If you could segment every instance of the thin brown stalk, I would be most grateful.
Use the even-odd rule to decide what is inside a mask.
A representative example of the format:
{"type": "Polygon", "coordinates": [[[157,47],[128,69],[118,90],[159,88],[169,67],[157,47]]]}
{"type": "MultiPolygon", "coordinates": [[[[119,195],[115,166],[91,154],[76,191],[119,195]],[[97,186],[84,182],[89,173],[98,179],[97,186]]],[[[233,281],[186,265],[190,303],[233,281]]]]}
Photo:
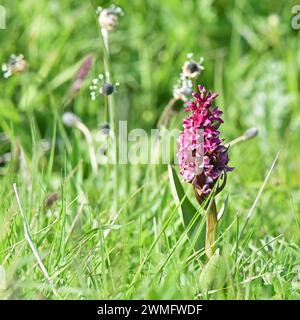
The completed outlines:
{"type": "Polygon", "coordinates": [[[171,116],[173,113],[173,108],[177,99],[174,98],[174,97],[170,99],[170,100],[164,109],[158,121],[157,126],[159,128],[163,127],[167,127],[171,118],[171,116]]]}

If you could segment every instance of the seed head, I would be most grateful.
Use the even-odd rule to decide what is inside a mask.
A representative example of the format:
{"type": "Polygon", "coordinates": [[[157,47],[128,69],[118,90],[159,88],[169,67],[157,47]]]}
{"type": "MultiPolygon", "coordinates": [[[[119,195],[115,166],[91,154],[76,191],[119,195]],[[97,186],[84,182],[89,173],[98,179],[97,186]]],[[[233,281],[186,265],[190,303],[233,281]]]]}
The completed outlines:
{"type": "Polygon", "coordinates": [[[90,95],[92,100],[95,100],[97,95],[102,94],[100,95],[108,96],[114,93],[119,85],[119,83],[118,82],[114,84],[109,83],[104,80],[104,77],[101,73],[98,78],[93,79],[92,83],[90,86],[90,95]]]}
{"type": "Polygon", "coordinates": [[[56,201],[58,201],[59,197],[59,194],[56,192],[54,192],[49,194],[45,197],[44,202],[44,207],[47,209],[51,208],[56,201]]]}
{"type": "Polygon", "coordinates": [[[177,100],[181,100],[185,102],[192,97],[193,88],[193,84],[191,80],[183,75],[182,73],[180,76],[180,78],[175,86],[174,85],[173,92],[173,97],[177,100]]]}
{"type": "Polygon", "coordinates": [[[258,129],[255,127],[251,128],[249,128],[249,129],[245,131],[244,135],[245,139],[248,139],[246,140],[253,138],[258,135],[258,129]]]}
{"type": "Polygon", "coordinates": [[[26,70],[27,66],[27,63],[22,54],[18,55],[12,54],[9,59],[8,63],[6,63],[2,64],[2,69],[4,78],[8,78],[13,75],[21,73],[26,70]]]}
{"type": "Polygon", "coordinates": [[[114,92],[115,88],[115,85],[105,82],[104,83],[100,89],[100,93],[106,96],[110,95],[114,92]]]}
{"type": "Polygon", "coordinates": [[[103,9],[100,7],[97,8],[97,14],[99,15],[98,20],[101,27],[102,28],[108,30],[106,31],[111,31],[116,27],[118,23],[118,19],[120,15],[123,15],[123,12],[121,8],[114,5],[113,5],[108,8],[103,9]]]}
{"type": "Polygon", "coordinates": [[[71,88],[70,94],[71,98],[74,97],[77,92],[81,89],[83,82],[87,76],[90,71],[92,67],[93,60],[93,56],[90,54],[85,57],[76,74],[75,75],[71,88]]]}
{"type": "Polygon", "coordinates": [[[69,127],[73,127],[76,126],[77,123],[81,121],[80,120],[79,117],[74,114],[75,113],[69,112],[65,112],[63,115],[62,120],[65,125],[69,127]]]}
{"type": "Polygon", "coordinates": [[[103,123],[100,128],[100,132],[104,134],[104,135],[108,135],[110,130],[110,125],[107,123],[103,123]]]}
{"type": "Polygon", "coordinates": [[[181,100],[185,102],[189,100],[192,96],[193,90],[193,84],[192,80],[200,75],[200,74],[204,68],[202,65],[204,59],[201,57],[199,62],[198,63],[193,60],[192,61],[193,54],[191,53],[187,55],[188,60],[185,62],[182,68],[182,72],[180,75],[179,79],[173,89],[173,97],[177,100],[181,100]]]}
{"type": "Polygon", "coordinates": [[[202,64],[204,60],[202,57],[200,58],[199,62],[192,60],[192,54],[190,54],[186,57],[188,57],[188,61],[185,62],[182,68],[183,75],[191,79],[197,78],[201,73],[204,69],[203,65],[202,64]]]}
{"type": "Polygon", "coordinates": [[[101,147],[99,151],[99,152],[102,156],[106,156],[107,154],[107,148],[105,147],[101,147]]]}

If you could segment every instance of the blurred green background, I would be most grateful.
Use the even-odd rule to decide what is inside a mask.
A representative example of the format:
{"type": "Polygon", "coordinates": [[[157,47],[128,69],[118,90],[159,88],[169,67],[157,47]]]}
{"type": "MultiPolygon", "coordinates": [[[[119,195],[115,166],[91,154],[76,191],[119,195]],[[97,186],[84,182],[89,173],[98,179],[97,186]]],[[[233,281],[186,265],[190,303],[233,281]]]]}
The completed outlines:
{"type": "MultiPolygon", "coordinates": [[[[61,294],[69,298],[196,298],[200,291],[197,285],[193,286],[201,271],[197,262],[182,272],[173,272],[182,261],[182,251],[177,250],[164,271],[165,283],[152,282],[162,257],[166,257],[182,234],[179,216],[151,254],[144,274],[140,275],[134,287],[128,287],[145,254],[152,244],[170,208],[171,195],[163,166],[156,171],[139,166],[121,170],[119,190],[123,204],[129,196],[146,182],[152,181],[126,209],[119,224],[126,228],[118,234],[114,233],[101,255],[90,259],[89,253],[97,248],[99,237],[89,241],[85,253],[75,245],[90,238],[91,226],[101,226],[107,219],[111,206],[113,185],[111,177],[101,173],[99,177],[91,177],[86,147],[80,134],[65,128],[60,120],[64,111],[74,111],[90,129],[95,130],[99,127],[98,115],[105,106],[101,97],[94,102],[90,100],[88,87],[93,78],[103,72],[101,40],[92,5],[106,7],[112,3],[105,1],[54,1],[1,1],[7,12],[6,30],[0,30],[0,63],[6,63],[11,53],[24,54],[29,66],[26,72],[8,79],[0,78],[0,127],[4,135],[0,145],[0,155],[11,152],[21,146],[28,164],[28,174],[32,179],[32,191],[27,193],[23,167],[15,163],[1,165],[0,178],[1,182],[0,235],[0,262],[8,271],[11,287],[5,291],[5,297],[36,297],[33,288],[37,288],[47,298],[53,298],[50,288],[39,286],[45,281],[34,263],[29,250],[24,247],[18,251],[14,245],[23,239],[21,220],[16,216],[17,208],[12,190],[12,182],[19,182],[30,222],[35,217],[32,229],[37,231],[53,222],[41,208],[47,192],[60,190],[61,198],[57,209],[62,220],[37,241],[45,256],[45,263],[58,287],[75,289],[62,289],[61,294]],[[66,109],[63,104],[75,73],[84,57],[91,52],[94,58],[93,68],[78,95],[66,109]],[[83,191],[88,200],[87,219],[83,219],[75,235],[62,244],[79,206],[78,198],[83,191]],[[38,142],[43,139],[52,141],[55,129],[57,129],[55,154],[43,153],[38,142]],[[79,163],[82,158],[85,162],[71,180],[63,180],[79,163]],[[84,265],[75,266],[71,258],[76,249],[80,254],[77,258],[84,265]],[[65,150],[66,139],[72,147],[70,151],[65,150]],[[100,274],[99,278],[93,278],[90,273],[100,274]],[[75,280],[70,276],[79,273],[75,280]]],[[[299,97],[300,32],[291,28],[292,8],[298,1],[271,0],[259,1],[203,0],[199,1],[159,0],[116,2],[124,11],[118,26],[110,35],[111,63],[113,82],[121,82],[115,97],[117,115],[120,120],[128,120],[128,128],[154,128],[159,117],[170,98],[187,54],[193,51],[195,60],[203,55],[205,69],[198,82],[219,93],[218,104],[224,112],[223,137],[228,141],[240,135],[249,127],[256,126],[260,133],[256,139],[231,150],[231,164],[237,169],[230,176],[224,197],[230,195],[229,206],[220,229],[224,231],[238,214],[244,220],[277,152],[281,150],[279,161],[261,200],[244,241],[241,268],[226,279],[230,290],[206,298],[299,298],[299,287],[291,284],[298,276],[299,255],[300,161],[299,151],[300,121],[299,97]],[[255,253],[261,241],[281,235],[282,242],[260,256],[255,253]],[[255,274],[268,272],[267,279],[261,276],[250,285],[240,284],[255,274]]],[[[222,245],[227,249],[236,241],[237,230],[233,229],[226,236],[222,245]]],[[[172,125],[179,128],[183,114],[179,106],[178,114],[172,125]]],[[[229,261],[225,271],[230,273],[231,265],[229,261]]],[[[223,250],[229,255],[230,249],[223,250]]]]}

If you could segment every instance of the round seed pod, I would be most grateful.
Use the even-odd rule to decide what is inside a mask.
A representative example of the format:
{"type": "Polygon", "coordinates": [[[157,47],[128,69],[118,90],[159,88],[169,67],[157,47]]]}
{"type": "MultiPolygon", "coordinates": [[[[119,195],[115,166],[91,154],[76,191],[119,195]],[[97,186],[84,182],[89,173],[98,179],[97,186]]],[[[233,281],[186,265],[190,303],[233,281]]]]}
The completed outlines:
{"type": "Polygon", "coordinates": [[[107,96],[111,95],[114,91],[115,89],[115,85],[105,82],[104,82],[100,90],[100,93],[103,95],[107,96]]]}
{"type": "Polygon", "coordinates": [[[200,65],[194,61],[188,61],[186,62],[185,62],[182,69],[184,74],[188,77],[191,78],[195,78],[201,73],[202,69],[200,65]]]}
{"type": "Polygon", "coordinates": [[[69,127],[74,127],[80,120],[74,113],[70,112],[65,112],[63,115],[62,120],[65,125],[69,127]]]}

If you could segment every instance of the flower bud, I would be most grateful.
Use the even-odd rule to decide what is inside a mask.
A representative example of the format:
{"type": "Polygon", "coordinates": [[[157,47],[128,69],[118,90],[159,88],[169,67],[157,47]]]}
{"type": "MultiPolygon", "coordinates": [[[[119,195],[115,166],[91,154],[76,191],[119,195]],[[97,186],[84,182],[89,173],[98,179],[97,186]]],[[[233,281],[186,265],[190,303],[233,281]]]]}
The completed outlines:
{"type": "Polygon", "coordinates": [[[108,135],[109,134],[110,126],[108,123],[103,123],[100,128],[100,132],[104,134],[104,135],[108,135]]]}
{"type": "Polygon", "coordinates": [[[77,123],[80,122],[79,116],[78,118],[74,113],[70,112],[65,112],[63,115],[62,120],[65,125],[69,127],[73,127],[76,126],[77,123]]]}
{"type": "Polygon", "coordinates": [[[249,139],[253,138],[258,135],[258,129],[255,127],[251,128],[249,128],[249,129],[245,131],[244,135],[245,139],[249,139]]]}

